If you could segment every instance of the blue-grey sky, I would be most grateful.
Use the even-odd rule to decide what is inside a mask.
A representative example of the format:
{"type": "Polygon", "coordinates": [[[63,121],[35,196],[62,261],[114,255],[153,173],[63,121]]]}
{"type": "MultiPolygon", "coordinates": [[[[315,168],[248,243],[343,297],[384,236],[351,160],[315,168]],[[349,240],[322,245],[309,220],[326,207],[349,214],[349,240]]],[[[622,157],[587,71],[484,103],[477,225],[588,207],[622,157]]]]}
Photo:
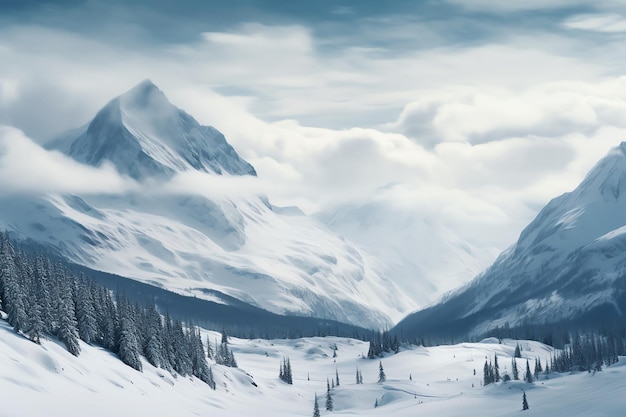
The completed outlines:
{"type": "Polygon", "coordinates": [[[270,196],[277,202],[299,205],[310,212],[341,202],[381,198],[447,224],[464,238],[503,249],[550,198],[574,187],[596,160],[626,137],[626,60],[620,52],[626,40],[626,3],[615,0],[529,0],[518,2],[485,0],[397,1],[282,1],[272,0],[192,1],[143,0],[37,1],[23,0],[0,2],[0,123],[19,129],[39,143],[69,128],[84,124],[109,100],[147,77],[154,81],[174,103],[205,123],[221,129],[241,154],[254,164],[261,177],[277,185],[270,196]]]}

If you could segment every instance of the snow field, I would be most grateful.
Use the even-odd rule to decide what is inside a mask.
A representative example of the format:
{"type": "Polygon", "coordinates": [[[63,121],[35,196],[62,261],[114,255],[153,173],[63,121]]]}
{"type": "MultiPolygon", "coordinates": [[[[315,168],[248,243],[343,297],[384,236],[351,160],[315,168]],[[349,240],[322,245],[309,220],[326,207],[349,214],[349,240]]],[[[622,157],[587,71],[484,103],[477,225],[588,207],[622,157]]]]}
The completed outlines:
{"type": "MultiPolygon", "coordinates": [[[[483,342],[425,348],[412,347],[381,359],[388,381],[377,384],[379,361],[360,358],[367,353],[368,344],[357,340],[333,337],[290,340],[245,340],[232,338],[231,344],[240,368],[236,369],[212,365],[217,385],[216,392],[195,378],[174,376],[143,361],[144,372],[140,373],[125,365],[109,352],[81,343],[82,354],[76,359],[54,341],[46,339],[41,347],[18,335],[4,322],[0,322],[0,416],[198,416],[312,416],[314,392],[318,395],[322,415],[365,416],[457,416],[470,415],[493,416],[515,416],[521,412],[522,390],[526,390],[530,408],[523,416],[621,416],[626,408],[626,371],[625,360],[596,374],[552,375],[533,384],[516,381],[481,387],[485,357],[492,359],[497,352],[502,375],[509,370],[516,341],[506,340],[501,345],[491,338],[483,342]],[[333,390],[334,412],[324,410],[327,378],[334,378],[337,369],[341,385],[333,390]],[[287,355],[292,364],[294,384],[288,385],[278,379],[279,363],[287,355]],[[365,384],[357,386],[355,378],[357,367],[361,370],[365,384]],[[335,343],[338,349],[336,358],[332,357],[335,343]]],[[[530,360],[532,369],[538,356],[544,364],[553,349],[537,342],[521,341],[523,359],[517,359],[520,370],[525,368],[526,359],[530,360]]],[[[213,342],[221,336],[213,332],[203,332],[213,342]]]]}

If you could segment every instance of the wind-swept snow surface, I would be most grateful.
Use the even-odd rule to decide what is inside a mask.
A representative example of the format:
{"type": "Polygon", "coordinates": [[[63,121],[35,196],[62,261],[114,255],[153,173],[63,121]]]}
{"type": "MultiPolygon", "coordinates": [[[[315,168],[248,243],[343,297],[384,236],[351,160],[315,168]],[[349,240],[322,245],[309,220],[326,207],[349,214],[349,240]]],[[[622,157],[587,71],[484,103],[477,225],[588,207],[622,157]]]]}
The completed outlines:
{"type": "MultiPolygon", "coordinates": [[[[396,416],[435,415],[443,417],[466,415],[497,416],[518,416],[522,407],[522,390],[526,391],[530,409],[526,415],[619,416],[626,407],[626,397],[619,394],[626,389],[626,370],[623,357],[619,363],[594,374],[555,375],[543,376],[532,385],[517,380],[481,387],[483,361],[498,355],[501,375],[510,371],[511,360],[517,341],[506,340],[500,345],[494,338],[483,342],[427,348],[415,347],[378,360],[361,359],[361,354],[367,351],[367,343],[345,338],[312,338],[292,340],[243,340],[231,338],[231,344],[240,368],[236,369],[212,365],[217,384],[215,392],[196,378],[177,377],[144,361],[142,373],[129,368],[108,352],[81,343],[81,355],[75,358],[54,341],[45,340],[40,347],[17,334],[0,320],[0,390],[2,397],[0,416],[12,417],[99,416],[250,416],[255,415],[312,416],[314,396],[317,392],[322,415],[371,416],[396,416]],[[293,371],[293,385],[288,385],[277,378],[282,357],[289,357],[293,371]],[[324,410],[327,379],[336,378],[337,373],[341,383],[332,390],[334,413],[324,410]],[[387,378],[386,383],[377,383],[379,362],[383,365],[387,378]],[[356,368],[363,374],[363,385],[356,385],[356,368]],[[337,347],[337,357],[333,358],[333,347],[337,347]]],[[[553,349],[537,342],[520,341],[523,357],[518,360],[520,368],[540,357],[544,364],[553,349]]],[[[203,332],[203,339],[215,340],[219,334],[203,332]]]]}

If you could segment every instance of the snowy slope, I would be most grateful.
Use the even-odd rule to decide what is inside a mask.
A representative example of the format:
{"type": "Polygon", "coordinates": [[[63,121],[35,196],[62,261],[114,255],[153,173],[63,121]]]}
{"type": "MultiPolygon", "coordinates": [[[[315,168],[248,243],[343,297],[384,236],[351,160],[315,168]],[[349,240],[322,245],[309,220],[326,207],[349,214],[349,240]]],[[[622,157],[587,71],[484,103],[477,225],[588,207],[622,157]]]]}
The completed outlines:
{"type": "Polygon", "coordinates": [[[273,312],[326,318],[378,328],[392,324],[416,307],[416,301],[394,284],[380,260],[334,233],[317,220],[298,214],[297,210],[279,210],[261,196],[221,193],[217,196],[162,191],[160,186],[174,176],[191,173],[227,177],[256,175],[253,168],[236,153],[217,130],[199,125],[193,118],[171,104],[157,87],[146,81],[106,105],[88,125],[61,136],[47,147],[60,150],[80,162],[96,166],[106,163],[138,181],[143,189],[119,195],[77,195],[13,196],[0,198],[0,228],[15,231],[18,236],[53,245],[69,260],[92,268],[132,278],[188,295],[209,297],[204,290],[214,289],[273,312]]]}
{"type": "MultiPolygon", "coordinates": [[[[231,345],[241,369],[234,369],[212,365],[217,384],[216,392],[195,378],[176,377],[143,361],[144,372],[134,371],[108,352],[81,343],[81,356],[73,357],[54,341],[45,341],[39,346],[16,334],[0,320],[0,391],[2,395],[1,417],[75,416],[84,415],[94,416],[249,416],[253,415],[312,416],[314,394],[318,395],[322,415],[371,416],[396,416],[435,415],[443,417],[465,415],[498,416],[517,416],[521,410],[522,390],[526,391],[530,407],[525,416],[619,416],[626,407],[626,397],[620,395],[626,388],[626,363],[624,358],[617,364],[595,374],[554,375],[531,384],[515,381],[481,387],[482,367],[485,358],[498,354],[502,369],[509,365],[516,341],[473,343],[428,348],[414,347],[382,360],[388,382],[377,384],[378,361],[359,358],[367,348],[367,343],[341,338],[312,338],[292,340],[232,340],[231,345]],[[341,385],[333,389],[335,412],[324,410],[327,377],[332,379],[338,371],[341,385]],[[283,356],[289,356],[295,383],[289,386],[278,379],[278,368],[283,356]],[[362,371],[364,385],[354,383],[357,366],[362,371]],[[337,359],[332,359],[332,347],[337,344],[337,359]],[[376,400],[380,407],[373,408],[376,400]]],[[[545,361],[553,349],[536,342],[522,341],[523,355],[520,364],[538,357],[545,361]]],[[[212,341],[220,335],[207,333],[212,341]]]]}
{"type": "Polygon", "coordinates": [[[516,325],[527,322],[542,323],[576,319],[594,314],[605,320],[613,319],[622,320],[626,305],[626,154],[626,142],[612,149],[591,171],[575,190],[553,199],[523,231],[517,243],[500,255],[494,264],[467,286],[449,297],[442,303],[425,312],[418,312],[400,324],[406,328],[423,327],[424,317],[435,315],[450,321],[464,319],[476,333],[497,325],[516,325]]]}
{"type": "Polygon", "coordinates": [[[393,282],[417,302],[416,307],[424,307],[434,302],[446,293],[465,284],[482,271],[494,260],[497,254],[495,250],[479,249],[463,241],[452,231],[440,224],[433,223],[412,209],[398,208],[375,195],[366,203],[340,206],[331,211],[321,213],[317,216],[334,231],[358,244],[377,258],[385,260],[383,267],[386,276],[393,277],[393,282]]]}
{"type": "Polygon", "coordinates": [[[184,294],[208,297],[201,289],[215,289],[239,299],[274,312],[333,318],[349,322],[381,326],[391,317],[395,319],[410,306],[410,300],[379,272],[379,266],[374,259],[369,259],[349,243],[331,233],[313,220],[305,217],[284,216],[273,212],[260,200],[215,202],[195,197],[193,204],[186,199],[154,200],[137,196],[131,199],[92,198],[93,206],[79,196],[55,196],[24,198],[0,204],[0,217],[6,226],[24,236],[59,247],[63,255],[76,262],[93,268],[132,278],[184,294]],[[238,220],[231,225],[223,219],[218,224],[222,211],[212,214],[211,207],[234,207],[238,207],[233,216],[238,220]]]}

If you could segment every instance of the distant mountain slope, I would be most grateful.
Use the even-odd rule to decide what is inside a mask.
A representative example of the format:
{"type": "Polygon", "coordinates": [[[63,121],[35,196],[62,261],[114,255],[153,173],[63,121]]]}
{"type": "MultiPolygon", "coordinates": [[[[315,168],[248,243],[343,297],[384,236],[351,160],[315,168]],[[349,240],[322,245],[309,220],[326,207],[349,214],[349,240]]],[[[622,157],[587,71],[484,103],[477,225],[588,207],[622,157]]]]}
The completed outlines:
{"type": "Polygon", "coordinates": [[[359,245],[376,257],[384,260],[382,267],[386,275],[393,278],[394,283],[415,300],[417,306],[426,306],[438,300],[442,295],[467,283],[490,264],[497,254],[494,250],[480,249],[468,244],[443,225],[433,222],[411,209],[397,207],[374,194],[370,201],[359,204],[347,204],[317,215],[329,228],[359,245]]]}
{"type": "Polygon", "coordinates": [[[476,334],[497,326],[513,326],[571,321],[595,320],[600,325],[609,326],[612,321],[623,321],[626,310],[626,143],[621,143],[596,165],[576,189],[552,200],[522,232],[517,243],[501,254],[494,264],[468,285],[446,298],[442,303],[411,315],[398,324],[397,329],[406,333],[427,334],[468,332],[476,334]]]}

